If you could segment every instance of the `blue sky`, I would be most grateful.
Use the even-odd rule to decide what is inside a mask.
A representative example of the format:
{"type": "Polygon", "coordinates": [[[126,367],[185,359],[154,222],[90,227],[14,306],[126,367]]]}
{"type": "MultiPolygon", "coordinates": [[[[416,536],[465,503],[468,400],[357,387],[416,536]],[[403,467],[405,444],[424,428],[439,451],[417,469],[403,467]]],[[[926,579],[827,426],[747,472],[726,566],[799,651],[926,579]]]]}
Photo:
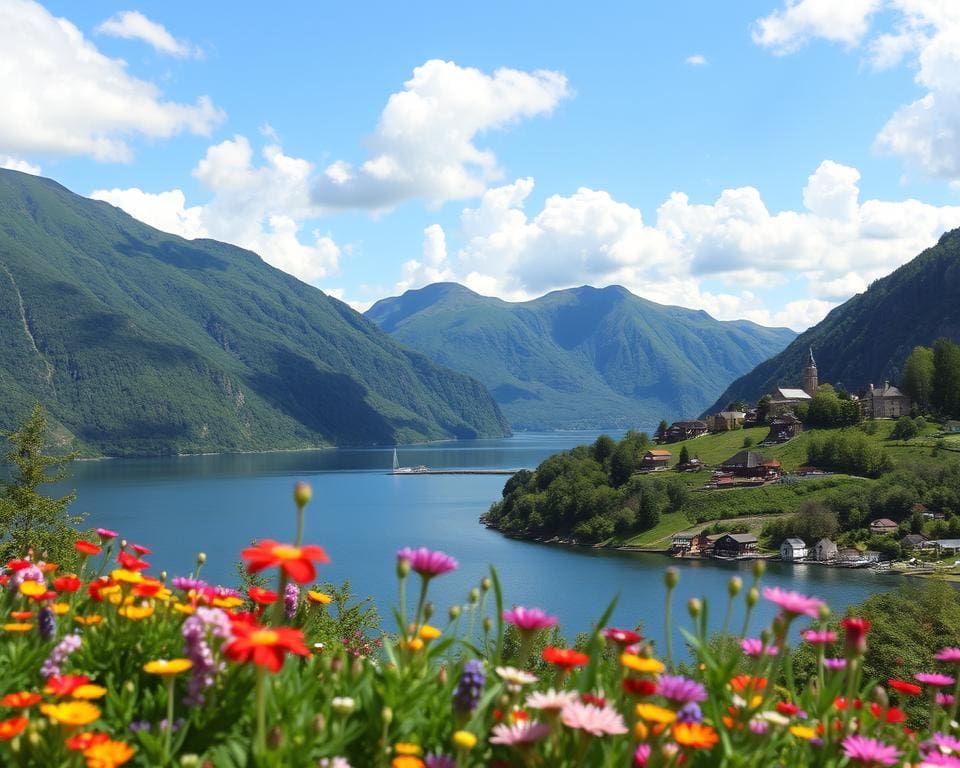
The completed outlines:
{"type": "Polygon", "coordinates": [[[108,200],[155,226],[187,236],[209,236],[251,247],[271,263],[363,309],[376,299],[439,279],[459,280],[484,293],[518,301],[569,285],[619,283],[652,300],[706,309],[716,316],[805,328],[841,301],[906,261],[960,221],[960,12],[940,0],[759,0],[750,2],[395,4],[292,4],[269,10],[259,4],[80,3],[0,0],[0,84],[11,107],[0,121],[0,164],[49,175],[79,193],[108,200]]]}

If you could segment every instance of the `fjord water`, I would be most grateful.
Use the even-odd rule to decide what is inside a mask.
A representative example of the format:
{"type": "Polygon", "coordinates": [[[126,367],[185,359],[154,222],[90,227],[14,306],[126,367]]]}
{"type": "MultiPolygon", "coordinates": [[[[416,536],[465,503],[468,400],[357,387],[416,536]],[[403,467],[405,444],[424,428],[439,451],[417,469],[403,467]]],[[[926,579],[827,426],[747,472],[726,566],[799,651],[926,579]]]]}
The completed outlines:
{"type": "MultiPolygon", "coordinates": [[[[295,529],[291,487],[299,479],[311,482],[315,494],[306,514],[306,542],[323,545],[333,561],[320,569],[320,579],[338,582],[350,578],[354,595],[373,596],[386,627],[392,627],[391,608],[396,602],[395,551],[404,546],[424,546],[445,551],[461,561],[458,571],[434,580],[431,590],[441,625],[451,604],[465,602],[468,592],[494,563],[500,575],[507,603],[540,606],[559,616],[566,636],[587,630],[616,593],[620,596],[613,621],[625,627],[641,622],[650,638],[663,638],[663,568],[676,563],[682,572],[674,614],[686,625],[685,601],[691,596],[707,596],[716,622],[726,600],[728,577],[738,573],[749,583],[750,564],[691,561],[677,563],[661,555],[550,546],[510,539],[479,525],[478,518],[500,495],[506,475],[390,475],[393,448],[89,461],[74,464],[71,479],[60,488],[79,492],[74,510],[89,513],[85,525],[115,529],[132,542],[148,545],[155,551],[148,559],[174,575],[190,573],[200,550],[208,554],[202,576],[213,582],[235,585],[239,551],[255,539],[293,540],[295,529]]],[[[474,468],[532,468],[552,453],[595,440],[596,432],[522,433],[508,439],[449,442],[399,448],[401,466],[425,465],[437,469],[474,468]]],[[[763,583],[802,591],[826,599],[835,611],[897,584],[897,577],[843,569],[771,563],[763,583]]],[[[772,618],[772,609],[761,604],[760,619],[772,618]]],[[[735,614],[733,626],[739,628],[740,615],[735,614]]]]}

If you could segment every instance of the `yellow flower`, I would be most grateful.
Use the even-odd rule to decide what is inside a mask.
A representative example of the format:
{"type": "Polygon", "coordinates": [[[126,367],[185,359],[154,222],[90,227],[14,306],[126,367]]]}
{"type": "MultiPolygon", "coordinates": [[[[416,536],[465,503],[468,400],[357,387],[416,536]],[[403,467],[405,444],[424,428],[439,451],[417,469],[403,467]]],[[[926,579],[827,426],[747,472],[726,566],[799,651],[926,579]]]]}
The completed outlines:
{"type": "Polygon", "coordinates": [[[649,730],[643,722],[638,720],[634,725],[634,734],[636,739],[640,741],[644,741],[649,734],[649,730]]]}
{"type": "Polygon", "coordinates": [[[165,676],[179,674],[190,669],[194,665],[191,660],[184,658],[168,660],[161,659],[152,661],[145,664],[143,670],[149,674],[153,674],[165,676]]]}
{"type": "Polygon", "coordinates": [[[423,649],[425,644],[423,640],[419,638],[412,638],[407,641],[407,646],[410,650],[415,651],[419,651],[423,649]]]}
{"type": "Polygon", "coordinates": [[[100,718],[101,711],[98,707],[86,701],[69,701],[56,704],[46,704],[41,707],[41,712],[55,722],[70,726],[86,726],[100,718]]]}
{"type": "Polygon", "coordinates": [[[676,719],[676,713],[669,709],[653,704],[641,703],[636,705],[636,714],[641,718],[650,722],[665,724],[673,723],[676,719]]]}
{"type": "Polygon", "coordinates": [[[623,653],[619,659],[623,667],[637,672],[655,674],[661,673],[665,668],[662,662],[652,658],[643,657],[633,654],[623,653]]]}
{"type": "Polygon", "coordinates": [[[170,601],[173,597],[172,591],[165,587],[159,590],[154,596],[154,598],[161,601],[166,602],[170,601]]]}
{"type": "Polygon", "coordinates": [[[244,602],[243,599],[235,596],[221,597],[214,598],[213,603],[214,607],[229,609],[241,606],[244,602]]]}
{"type": "Polygon", "coordinates": [[[420,755],[422,751],[421,747],[417,744],[404,742],[398,742],[394,744],[394,752],[399,755],[420,755]]]}
{"type": "Polygon", "coordinates": [[[90,700],[102,698],[108,692],[106,688],[98,685],[90,684],[85,684],[76,688],[71,694],[75,699],[90,700]]]}
{"type": "Polygon", "coordinates": [[[477,744],[477,737],[469,731],[463,730],[458,730],[453,735],[453,743],[459,748],[466,750],[472,749],[477,744]]]}
{"type": "Polygon", "coordinates": [[[119,614],[130,620],[141,620],[149,617],[153,615],[155,608],[151,605],[127,605],[118,609],[119,614]]]}
{"type": "Polygon", "coordinates": [[[430,625],[424,624],[419,631],[419,637],[425,641],[429,641],[440,637],[442,633],[439,629],[430,625]]]}
{"type": "Polygon", "coordinates": [[[88,768],[117,768],[130,760],[134,754],[134,749],[125,742],[109,740],[88,747],[83,752],[88,768]]]}
{"type": "Polygon", "coordinates": [[[74,621],[83,625],[96,625],[103,622],[103,616],[95,614],[85,616],[74,616],[74,621]]]}
{"type": "Polygon", "coordinates": [[[139,584],[144,582],[145,578],[140,572],[123,569],[115,569],[110,574],[112,579],[118,582],[130,584],[139,584]]]}
{"type": "Polygon", "coordinates": [[[190,615],[194,614],[196,609],[193,605],[181,603],[173,603],[173,608],[177,611],[184,614],[190,615]]]}
{"type": "Polygon", "coordinates": [[[20,583],[19,590],[22,595],[29,597],[35,597],[46,593],[47,589],[46,584],[30,580],[20,583]]]}
{"type": "Polygon", "coordinates": [[[789,732],[800,738],[807,740],[813,739],[816,735],[816,731],[814,729],[807,726],[795,725],[790,727],[789,732]]]}
{"type": "Polygon", "coordinates": [[[33,629],[33,625],[30,623],[8,623],[3,625],[3,629],[7,632],[26,632],[33,629]]]}
{"type": "Polygon", "coordinates": [[[122,592],[120,585],[110,585],[100,589],[99,592],[102,597],[112,598],[116,595],[118,599],[118,603],[122,592]]]}
{"type": "Polygon", "coordinates": [[[51,605],[51,608],[56,615],[64,615],[69,611],[70,607],[68,603],[59,602],[51,605]]]}
{"type": "Polygon", "coordinates": [[[307,593],[307,599],[314,603],[323,605],[330,604],[333,598],[328,594],[313,590],[309,590],[307,593]]]}

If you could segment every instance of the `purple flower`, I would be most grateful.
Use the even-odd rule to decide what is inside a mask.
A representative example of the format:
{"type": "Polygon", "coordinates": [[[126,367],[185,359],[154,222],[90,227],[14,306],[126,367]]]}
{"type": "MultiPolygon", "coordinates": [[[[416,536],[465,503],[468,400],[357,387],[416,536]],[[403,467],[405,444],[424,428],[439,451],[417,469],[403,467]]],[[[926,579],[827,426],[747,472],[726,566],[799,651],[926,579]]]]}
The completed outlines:
{"type": "Polygon", "coordinates": [[[519,606],[510,611],[504,611],[502,615],[503,620],[516,626],[521,632],[526,633],[534,632],[554,626],[558,623],[557,617],[547,614],[539,608],[527,608],[519,606]]]}
{"type": "Polygon", "coordinates": [[[661,675],[657,681],[657,693],[673,702],[681,703],[705,701],[707,697],[706,690],[702,684],[683,676],[661,675]]]}
{"type": "Polygon", "coordinates": [[[300,590],[296,584],[288,583],[285,588],[284,598],[285,614],[288,620],[292,619],[296,616],[299,599],[300,590]]]}
{"type": "Polygon", "coordinates": [[[40,673],[45,679],[54,676],[58,676],[62,674],[62,667],[71,654],[78,650],[81,645],[81,637],[77,634],[71,634],[65,636],[54,648],[41,667],[40,673]]]}
{"type": "Polygon", "coordinates": [[[453,757],[441,754],[432,754],[425,757],[424,761],[426,768],[456,768],[458,762],[453,757]]]}
{"type": "Polygon", "coordinates": [[[187,592],[194,590],[201,590],[207,588],[208,584],[203,580],[186,577],[174,577],[171,581],[172,586],[177,589],[187,592]]]}
{"type": "Polygon", "coordinates": [[[846,659],[842,658],[824,658],[824,667],[830,670],[836,670],[845,669],[847,665],[846,659]]]}
{"type": "Polygon", "coordinates": [[[416,549],[405,547],[397,552],[398,561],[406,560],[412,569],[425,579],[429,579],[456,569],[458,565],[458,561],[452,557],[440,551],[433,551],[423,547],[416,549]]]}
{"type": "Polygon", "coordinates": [[[57,624],[56,617],[52,609],[48,606],[45,606],[40,609],[38,616],[38,622],[37,626],[41,639],[47,642],[51,641],[55,638],[57,630],[57,624]]]}
{"type": "Polygon", "coordinates": [[[465,714],[472,712],[476,707],[485,684],[486,678],[482,662],[472,658],[466,662],[453,694],[453,700],[452,705],[455,712],[465,714]]]}
{"type": "Polygon", "coordinates": [[[938,687],[942,687],[952,685],[956,682],[955,678],[948,675],[937,673],[928,673],[922,672],[914,675],[915,679],[920,683],[938,687]]]}
{"type": "Polygon", "coordinates": [[[210,644],[212,638],[227,640],[232,638],[230,619],[222,609],[201,607],[195,613],[184,621],[181,630],[184,640],[184,656],[192,661],[191,676],[187,683],[187,695],[183,702],[188,706],[202,706],[205,700],[203,692],[214,685],[216,675],[225,668],[224,662],[215,660],[210,644]]]}
{"type": "Polygon", "coordinates": [[[750,719],[749,725],[751,732],[757,735],[764,735],[769,729],[769,724],[767,721],[756,719],[750,719]]]}
{"type": "Polygon", "coordinates": [[[695,702],[691,701],[686,704],[677,711],[677,722],[693,724],[701,723],[703,720],[703,715],[699,705],[695,702]]]}
{"type": "Polygon", "coordinates": [[[857,735],[851,735],[843,740],[842,745],[846,756],[865,765],[895,765],[900,754],[897,749],[878,740],[857,735]]]}
{"type": "Polygon", "coordinates": [[[128,727],[131,732],[136,733],[142,731],[150,731],[152,725],[147,721],[135,721],[130,723],[128,727]]]}
{"type": "Polygon", "coordinates": [[[789,616],[805,615],[815,619],[819,618],[820,611],[825,605],[821,600],[803,595],[795,591],[787,591],[777,587],[764,587],[762,593],[764,598],[772,602],[780,608],[783,612],[789,616]]]}
{"type": "Polygon", "coordinates": [[[11,586],[13,590],[17,590],[25,581],[32,581],[40,583],[44,583],[45,579],[43,571],[36,565],[32,565],[14,572],[11,581],[11,586]]]}

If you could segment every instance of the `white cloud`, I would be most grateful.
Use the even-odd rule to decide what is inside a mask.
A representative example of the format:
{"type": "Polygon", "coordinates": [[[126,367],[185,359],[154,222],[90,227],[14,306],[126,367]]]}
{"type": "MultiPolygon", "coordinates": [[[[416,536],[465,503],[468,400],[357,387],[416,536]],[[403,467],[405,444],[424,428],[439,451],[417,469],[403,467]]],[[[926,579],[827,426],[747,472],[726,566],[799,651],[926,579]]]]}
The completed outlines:
{"type": "Polygon", "coordinates": [[[784,7],[757,21],[753,31],[753,41],[779,55],[795,51],[814,38],[821,38],[851,46],[857,45],[867,32],[870,16],[880,9],[882,0],[787,0],[784,7]]]}
{"type": "Polygon", "coordinates": [[[314,229],[307,235],[302,232],[303,222],[317,217],[322,212],[310,201],[309,184],[315,168],[307,160],[286,156],[278,145],[269,144],[262,151],[262,161],[258,166],[248,139],[240,135],[211,147],[192,173],[213,196],[205,205],[189,206],[181,189],[151,194],[137,189],[95,190],[91,197],[109,202],[125,210],[133,216],[159,229],[189,238],[210,237],[242,246],[256,252],[268,263],[313,285],[337,271],[342,253],[341,247],[326,233],[314,229]]]}
{"type": "Polygon", "coordinates": [[[692,54],[685,59],[686,63],[692,66],[703,66],[707,64],[707,60],[704,55],[700,54],[692,54]]]}
{"type": "Polygon", "coordinates": [[[34,175],[40,175],[41,171],[41,167],[16,157],[0,154],[0,168],[15,170],[34,175]]]}
{"type": "Polygon", "coordinates": [[[163,25],[151,20],[138,11],[122,11],[103,22],[95,29],[96,33],[119,38],[140,40],[148,44],[158,52],[179,58],[202,55],[199,49],[181,40],[176,39],[163,25]]]}
{"type": "Polygon", "coordinates": [[[130,76],[123,61],[104,56],[69,20],[52,16],[44,7],[30,0],[3,0],[0,4],[0,28],[3,32],[0,47],[0,92],[3,98],[0,125],[0,152],[15,154],[36,154],[89,155],[101,160],[128,161],[132,156],[130,137],[137,135],[153,138],[167,138],[183,131],[206,135],[224,116],[205,95],[192,105],[163,100],[156,84],[130,76]]]}
{"type": "Polygon", "coordinates": [[[458,248],[449,254],[445,235],[436,224],[425,231],[424,260],[406,263],[398,291],[440,280],[459,280],[480,293],[516,300],[528,299],[556,289],[583,284],[621,284],[637,294],[661,303],[701,308],[724,320],[743,317],[767,324],[785,324],[800,330],[822,318],[831,308],[913,257],[946,230],[960,225],[960,206],[937,207],[914,200],[897,201],[859,200],[858,170],[827,160],[808,179],[803,191],[804,210],[770,213],[756,188],[725,189],[713,204],[693,204],[685,194],[673,193],[658,209],[655,223],[645,223],[641,211],[601,191],[582,188],[568,196],[552,195],[537,214],[523,210],[535,184],[528,178],[486,191],[477,207],[462,211],[458,248]],[[788,296],[777,306],[773,295],[788,296]]]}
{"type": "Polygon", "coordinates": [[[330,164],[316,182],[313,197],[318,204],[332,208],[387,209],[407,199],[422,198],[434,204],[481,195],[489,183],[503,177],[493,152],[477,147],[476,140],[484,132],[501,129],[527,118],[550,114],[559,102],[571,95],[565,76],[555,71],[539,70],[531,73],[501,67],[491,75],[447,61],[431,60],[416,68],[402,91],[390,95],[375,132],[366,142],[370,156],[356,168],[342,159],[330,164]]]}

